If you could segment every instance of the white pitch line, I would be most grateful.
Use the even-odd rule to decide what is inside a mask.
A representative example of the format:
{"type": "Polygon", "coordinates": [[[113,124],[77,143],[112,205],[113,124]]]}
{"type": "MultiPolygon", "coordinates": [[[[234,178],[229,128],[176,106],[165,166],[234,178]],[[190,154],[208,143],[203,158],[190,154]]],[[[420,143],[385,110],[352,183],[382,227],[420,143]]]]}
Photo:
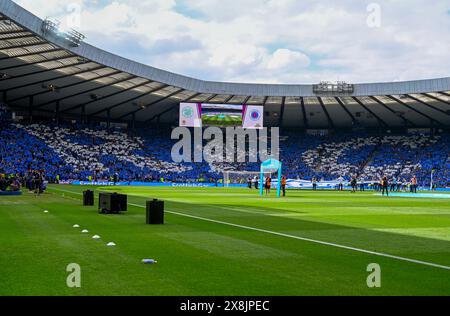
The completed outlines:
{"type": "MultiPolygon", "coordinates": [[[[423,261],[392,255],[348,246],[327,242],[312,239],[278,232],[247,226],[205,218],[187,214],[170,211],[165,212],[176,215],[195,219],[230,226],[250,230],[288,238],[300,240],[318,244],[330,246],[348,250],[389,258],[424,265],[447,270],[450,270],[450,267],[423,261]]],[[[129,203],[129,205],[141,208],[146,208],[140,205],[129,203]]]]}
{"type": "MultiPolygon", "coordinates": [[[[372,251],[359,248],[342,245],[334,243],[317,240],[273,231],[258,228],[236,224],[192,215],[171,211],[165,211],[168,213],[184,217],[205,221],[223,225],[225,225],[243,229],[260,232],[273,235],[294,239],[318,244],[349,250],[372,255],[418,264],[446,270],[450,270],[450,266],[441,265],[424,261],[407,258],[383,253],[379,252],[372,251]]],[[[140,208],[145,208],[147,207],[138,204],[128,203],[128,205],[140,208]]],[[[81,195],[81,193],[70,191],[55,189],[54,190],[67,192],[76,194],[81,195]]]]}

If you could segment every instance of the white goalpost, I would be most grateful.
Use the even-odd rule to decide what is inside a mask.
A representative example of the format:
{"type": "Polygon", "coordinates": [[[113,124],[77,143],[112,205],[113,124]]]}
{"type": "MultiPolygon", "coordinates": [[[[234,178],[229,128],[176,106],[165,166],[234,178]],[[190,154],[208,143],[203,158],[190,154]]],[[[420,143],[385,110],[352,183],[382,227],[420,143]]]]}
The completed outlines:
{"type": "Polygon", "coordinates": [[[224,170],[222,171],[223,175],[223,181],[224,187],[230,187],[230,185],[235,184],[246,184],[248,183],[248,179],[251,178],[253,184],[253,179],[256,177],[258,180],[260,173],[261,172],[255,171],[238,171],[228,170],[224,170]]]}
{"type": "MultiPolygon", "coordinates": [[[[223,178],[223,183],[224,187],[228,188],[232,185],[240,185],[247,184],[249,177],[252,181],[252,187],[255,188],[260,186],[261,178],[260,180],[261,171],[244,171],[222,170],[223,178]]],[[[268,176],[276,179],[278,171],[276,170],[265,170],[263,173],[263,179],[268,176]]]]}

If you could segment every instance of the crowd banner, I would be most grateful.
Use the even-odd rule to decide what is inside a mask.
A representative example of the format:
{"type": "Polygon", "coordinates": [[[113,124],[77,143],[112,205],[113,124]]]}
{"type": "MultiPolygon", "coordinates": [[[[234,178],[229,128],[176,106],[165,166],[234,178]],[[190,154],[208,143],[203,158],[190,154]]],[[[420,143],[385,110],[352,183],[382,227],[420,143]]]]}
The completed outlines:
{"type": "MultiPolygon", "coordinates": [[[[288,179],[286,184],[286,188],[289,189],[312,189],[313,187],[312,181],[308,180],[294,179],[288,179]]],[[[321,189],[334,189],[339,183],[339,181],[320,181],[322,182],[317,182],[317,187],[321,189]]],[[[277,180],[273,180],[272,183],[273,186],[276,187],[278,182],[277,180]]],[[[342,184],[347,185],[346,181],[342,184]]]]}
{"type": "MultiPolygon", "coordinates": [[[[224,186],[220,183],[214,183],[192,182],[181,183],[165,182],[154,182],[124,181],[120,181],[115,183],[110,181],[72,181],[70,184],[78,186],[136,186],[159,187],[187,187],[196,188],[219,187],[224,186]]],[[[247,186],[244,184],[237,184],[229,186],[233,187],[240,187],[247,186]]]]}
{"type": "MultiPolygon", "coordinates": [[[[132,186],[155,187],[173,187],[202,188],[224,187],[222,183],[185,182],[174,183],[172,182],[151,182],[129,181],[120,181],[116,183],[104,180],[106,181],[60,181],[60,184],[70,184],[78,186],[132,186]]],[[[310,180],[292,179],[288,179],[286,187],[288,189],[312,189],[313,185],[310,180]]],[[[318,189],[335,189],[339,185],[340,181],[321,181],[317,183],[318,189]]],[[[243,187],[248,187],[248,183],[242,183],[240,184],[229,184],[228,187],[234,188],[243,187]]],[[[366,188],[370,189],[373,182],[371,181],[358,182],[358,185],[365,184],[366,188]]],[[[272,179],[272,187],[277,189],[278,179],[272,179]]],[[[450,188],[439,188],[435,191],[445,192],[449,192],[450,188]]],[[[419,190],[424,191],[430,191],[430,189],[426,187],[419,187],[419,190]]],[[[346,188],[351,184],[347,181],[343,181],[342,183],[346,188]]]]}

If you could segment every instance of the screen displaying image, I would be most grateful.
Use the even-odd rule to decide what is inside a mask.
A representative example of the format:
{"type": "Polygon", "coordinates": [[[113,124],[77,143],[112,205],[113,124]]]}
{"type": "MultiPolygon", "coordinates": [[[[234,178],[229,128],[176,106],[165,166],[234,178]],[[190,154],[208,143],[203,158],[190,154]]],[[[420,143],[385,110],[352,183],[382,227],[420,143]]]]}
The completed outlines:
{"type": "Polygon", "coordinates": [[[263,106],[245,105],[213,104],[189,103],[180,103],[180,126],[189,127],[207,127],[211,126],[220,127],[242,127],[248,129],[259,129],[263,128],[263,106]]]}
{"type": "Polygon", "coordinates": [[[243,105],[233,105],[211,104],[202,104],[202,120],[203,126],[216,126],[220,127],[237,126],[242,126],[242,117],[243,117],[242,113],[243,105]]]}

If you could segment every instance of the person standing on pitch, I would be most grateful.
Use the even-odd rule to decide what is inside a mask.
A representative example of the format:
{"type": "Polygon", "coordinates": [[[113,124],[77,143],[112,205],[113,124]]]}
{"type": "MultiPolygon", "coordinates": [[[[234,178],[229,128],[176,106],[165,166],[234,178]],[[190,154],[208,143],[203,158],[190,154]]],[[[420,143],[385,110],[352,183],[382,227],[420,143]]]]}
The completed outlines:
{"type": "Polygon", "coordinates": [[[402,191],[405,192],[407,191],[408,185],[407,180],[405,178],[402,180],[401,187],[402,191]]]}
{"type": "Polygon", "coordinates": [[[271,186],[271,179],[269,175],[268,177],[266,177],[265,185],[266,195],[269,195],[270,194],[271,186]]]}
{"type": "Polygon", "coordinates": [[[315,177],[312,178],[313,191],[317,191],[317,178],[315,177]]]}
{"type": "Polygon", "coordinates": [[[416,177],[415,174],[411,180],[411,192],[413,193],[417,193],[417,190],[418,182],[416,177]]]}
{"type": "Polygon", "coordinates": [[[361,179],[360,182],[360,191],[363,192],[365,191],[365,187],[366,183],[364,182],[367,182],[363,179],[361,179]]]}
{"type": "Polygon", "coordinates": [[[397,185],[397,180],[398,179],[394,178],[390,186],[390,192],[395,192],[397,185]]]}
{"type": "Polygon", "coordinates": [[[388,180],[386,176],[384,176],[381,181],[382,194],[384,197],[384,193],[386,193],[386,196],[389,196],[389,185],[388,180]]]}
{"type": "Polygon", "coordinates": [[[344,187],[343,185],[344,179],[341,175],[338,179],[338,191],[343,191],[344,187]]]}
{"type": "Polygon", "coordinates": [[[352,193],[356,193],[357,187],[357,181],[356,177],[352,177],[351,181],[352,193]]]}
{"type": "Polygon", "coordinates": [[[259,178],[256,176],[255,175],[253,182],[254,180],[254,186],[257,191],[259,188],[259,178]]]}
{"type": "Polygon", "coordinates": [[[285,176],[283,176],[281,180],[281,188],[283,195],[284,198],[286,195],[286,190],[287,180],[285,176]]]}

